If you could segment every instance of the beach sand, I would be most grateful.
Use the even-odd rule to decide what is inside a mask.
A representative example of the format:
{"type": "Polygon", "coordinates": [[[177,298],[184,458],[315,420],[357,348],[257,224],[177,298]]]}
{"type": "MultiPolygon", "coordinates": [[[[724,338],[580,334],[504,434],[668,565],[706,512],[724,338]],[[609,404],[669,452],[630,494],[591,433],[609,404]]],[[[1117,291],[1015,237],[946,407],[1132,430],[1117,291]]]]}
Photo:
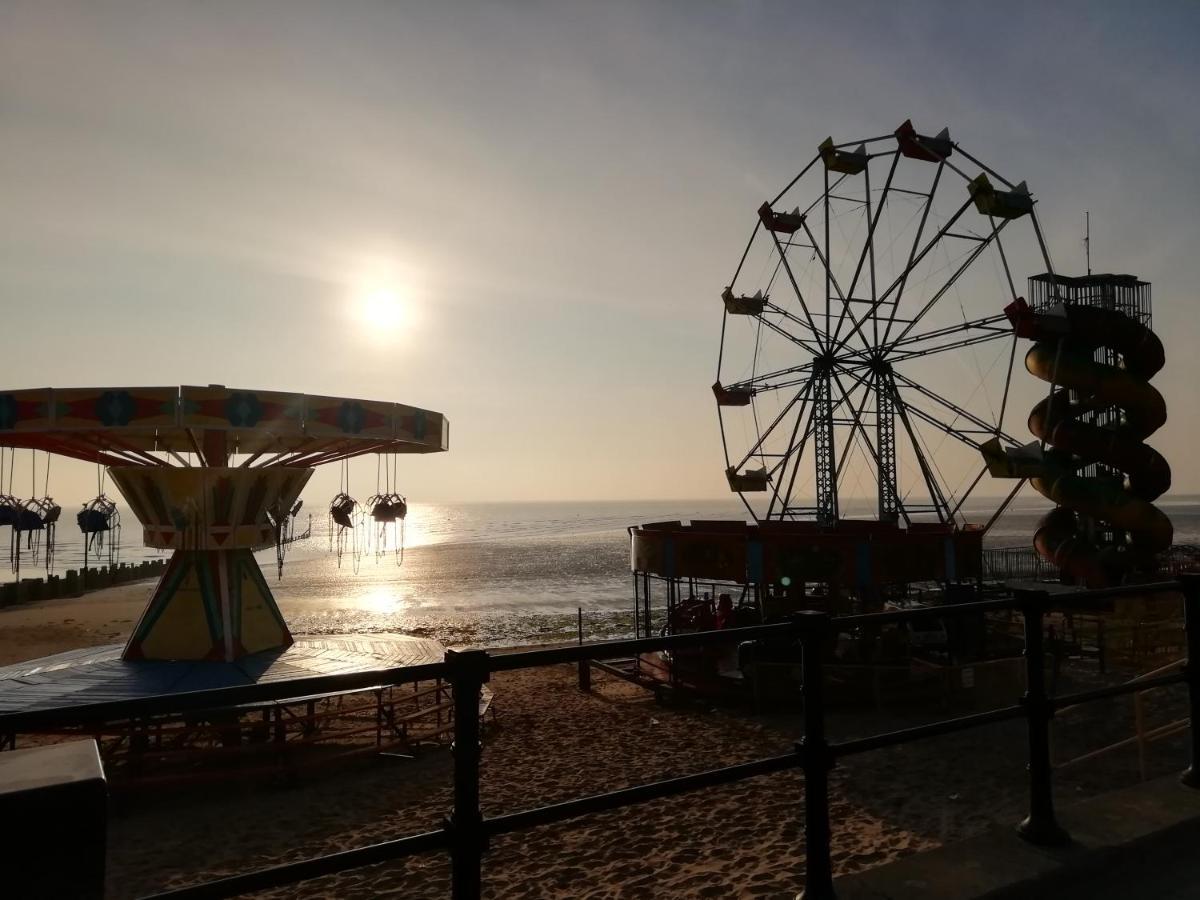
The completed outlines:
{"type": "MultiPolygon", "coordinates": [[[[485,895],[516,898],[793,897],[803,886],[803,782],[796,772],[768,776],[495,839],[484,861],[485,895]]],[[[438,827],[451,807],[451,763],[448,750],[429,750],[414,760],[374,757],[345,768],[320,770],[293,784],[228,785],[115,799],[109,833],[109,897],[134,897],[171,886],[364,845],[438,827]]],[[[499,674],[493,681],[499,718],[485,738],[481,801],[486,815],[503,813],[788,751],[799,732],[795,716],[756,717],[732,712],[662,707],[641,689],[597,672],[591,695],[577,691],[573,666],[499,674]]],[[[992,822],[1015,823],[1022,817],[1026,796],[1024,726],[1018,721],[845,759],[831,774],[834,870],[852,871],[978,832],[992,822]]],[[[117,639],[131,626],[148,586],[132,585],[82,598],[0,611],[0,658],[6,661],[117,639]]],[[[299,884],[263,896],[448,898],[450,865],[442,852],[299,884]]],[[[1117,752],[1057,775],[1058,802],[1137,782],[1136,754],[1117,752]]],[[[1097,713],[1073,720],[1056,735],[1059,753],[1067,755],[1130,733],[1125,705],[1097,704],[1097,713]]],[[[864,734],[943,716],[938,709],[885,713],[842,712],[830,717],[831,737],[864,734]]],[[[1153,745],[1151,776],[1183,764],[1181,738],[1153,745]]]]}
{"type": "Polygon", "coordinates": [[[148,579],[91,592],[79,597],[47,600],[0,608],[0,666],[72,649],[124,640],[145,608],[155,582],[148,579]]]}

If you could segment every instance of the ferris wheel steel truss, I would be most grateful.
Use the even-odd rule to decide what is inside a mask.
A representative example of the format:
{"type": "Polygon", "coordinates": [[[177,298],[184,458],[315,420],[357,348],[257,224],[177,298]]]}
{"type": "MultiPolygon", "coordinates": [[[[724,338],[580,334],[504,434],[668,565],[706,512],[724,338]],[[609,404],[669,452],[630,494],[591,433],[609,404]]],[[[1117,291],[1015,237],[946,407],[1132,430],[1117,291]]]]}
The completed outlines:
{"type": "Polygon", "coordinates": [[[1019,296],[1001,236],[1012,223],[1026,220],[1032,228],[1041,262],[1053,277],[1054,270],[1031,197],[1023,182],[1015,185],[951,141],[947,131],[935,137],[918,135],[908,121],[893,134],[836,144],[827,139],[816,155],[777,196],[759,208],[759,218],[723,297],[725,304],[715,393],[729,482],[756,520],[813,518],[828,525],[840,519],[838,485],[856,438],[877,476],[878,518],[911,524],[913,515],[933,513],[941,523],[953,523],[986,470],[980,461],[979,473],[958,497],[947,487],[918,435],[918,422],[975,450],[994,436],[1013,447],[1021,443],[1003,429],[1017,340],[1002,310],[919,331],[919,327],[986,250],[995,246],[1011,300],[1019,296]],[[1011,341],[999,414],[992,422],[941,392],[896,370],[896,363],[965,349],[1007,338],[1011,341]],[[722,369],[727,361],[727,330],[732,315],[757,318],[754,367],[764,331],[791,344],[807,360],[722,384],[722,369]],[[878,280],[876,233],[888,205],[898,196],[914,196],[921,205],[920,218],[904,264],[886,284],[878,280]],[[840,281],[831,259],[831,200],[860,204],[868,228],[848,283],[840,281]],[[916,309],[903,318],[899,314],[911,276],[921,263],[948,240],[975,244],[916,309]],[[737,281],[762,232],[769,236],[775,268],[765,291],[750,295],[735,294],[737,281]],[[814,166],[824,164],[824,190],[803,211],[777,212],[774,207],[814,166]],[[906,503],[898,484],[898,435],[911,449],[929,503],[906,503]],[[757,437],[744,453],[732,456],[725,408],[752,406],[757,437]],[[800,249],[817,262],[824,275],[824,306],[803,291],[790,252],[800,249]],[[967,182],[967,197],[940,225],[929,227],[936,196],[955,174],[967,182]],[[894,183],[902,157],[934,166],[928,190],[920,192],[894,183]],[[816,506],[806,507],[795,504],[796,482],[811,443],[816,506]],[[788,399],[766,425],[759,421],[758,399],[769,392],[791,392],[788,399]],[[876,193],[871,188],[871,162],[890,157],[886,180],[876,193]],[[978,235],[960,222],[973,206],[988,224],[978,235]],[[778,303],[769,293],[780,274],[795,304],[778,303]],[[760,516],[745,495],[767,493],[767,510],[760,516]],[[766,444],[791,427],[783,451],[768,452],[766,444]],[[823,221],[823,235],[817,235],[809,221],[816,212],[823,221]],[[846,196],[861,174],[862,197],[846,196]],[[869,153],[866,148],[893,140],[897,146],[869,153]],[[837,431],[849,429],[839,454],[837,431]],[[925,406],[907,401],[905,391],[920,397],[925,406]],[[747,465],[757,459],[763,468],[749,472],[747,465]],[[967,164],[979,168],[978,176],[963,171],[967,164]]]}

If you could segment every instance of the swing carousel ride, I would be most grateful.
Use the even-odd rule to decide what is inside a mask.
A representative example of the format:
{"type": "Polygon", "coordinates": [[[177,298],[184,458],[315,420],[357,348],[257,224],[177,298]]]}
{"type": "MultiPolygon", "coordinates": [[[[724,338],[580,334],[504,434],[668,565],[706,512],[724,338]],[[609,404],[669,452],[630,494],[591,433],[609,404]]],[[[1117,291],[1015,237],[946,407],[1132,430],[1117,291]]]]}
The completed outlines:
{"type": "Polygon", "coordinates": [[[749,521],[658,522],[631,528],[636,632],[647,636],[660,630],[651,613],[666,603],[665,632],[757,623],[811,607],[839,614],[910,602],[914,584],[936,603],[971,597],[983,584],[983,539],[1026,482],[1059,506],[1040,524],[1035,550],[1065,578],[1092,585],[1118,583],[1171,544],[1171,523],[1152,503],[1170,484],[1169,467],[1143,440],[1166,420],[1161,396],[1145,382],[1163,365],[1162,346],[1149,330],[1149,286],[1128,275],[1056,275],[1026,182],[1013,183],[950,139],[948,130],[926,136],[907,121],[889,135],[838,144],[828,137],[799,174],[760,209],[751,237],[721,297],[723,312],[715,397],[729,489],[745,504],[749,521]],[[1024,420],[1035,388],[1012,375],[1020,339],[1034,339],[1025,366],[1051,389],[1028,417],[1035,444],[1008,423],[1014,413],[1024,420]],[[976,495],[987,474],[1010,479],[1001,500],[976,495]],[[1038,273],[1028,279],[1029,304],[1019,287],[1021,270],[1038,273]]]}
{"type": "MultiPolygon", "coordinates": [[[[0,447],[59,455],[103,466],[142,526],[144,544],[173,554],[126,644],[69,652],[0,669],[0,711],[11,712],[80,707],[99,702],[338,672],[356,672],[441,659],[438,642],[397,636],[293,638],[253,553],[276,546],[280,568],[304,487],[316,466],[376,453],[391,466],[386,496],[372,498],[369,511],[382,528],[402,520],[407,506],[394,490],[395,456],[441,452],[448,449],[448,423],[442,414],[394,403],[275,392],[186,387],[47,389],[0,392],[0,447]]],[[[58,509],[48,497],[19,504],[0,496],[0,524],[13,522],[14,541],[28,532],[52,530],[58,509]]],[[[78,515],[79,528],[96,545],[120,527],[115,502],[105,496],[102,490],[78,515]]],[[[349,516],[337,526],[351,529],[355,504],[350,497],[349,516]]]]}

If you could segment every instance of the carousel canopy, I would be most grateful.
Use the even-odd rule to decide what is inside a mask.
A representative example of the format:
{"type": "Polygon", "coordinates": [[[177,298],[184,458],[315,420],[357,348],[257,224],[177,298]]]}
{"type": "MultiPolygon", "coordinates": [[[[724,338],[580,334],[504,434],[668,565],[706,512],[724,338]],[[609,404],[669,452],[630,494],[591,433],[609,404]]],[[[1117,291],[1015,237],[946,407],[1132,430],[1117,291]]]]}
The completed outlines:
{"type": "Polygon", "coordinates": [[[0,445],[42,450],[108,465],[224,465],[227,454],[250,455],[254,465],[317,465],[367,453],[428,453],[448,450],[448,421],[439,413],[397,403],[281,392],[232,389],[221,386],[0,390],[0,445]]]}

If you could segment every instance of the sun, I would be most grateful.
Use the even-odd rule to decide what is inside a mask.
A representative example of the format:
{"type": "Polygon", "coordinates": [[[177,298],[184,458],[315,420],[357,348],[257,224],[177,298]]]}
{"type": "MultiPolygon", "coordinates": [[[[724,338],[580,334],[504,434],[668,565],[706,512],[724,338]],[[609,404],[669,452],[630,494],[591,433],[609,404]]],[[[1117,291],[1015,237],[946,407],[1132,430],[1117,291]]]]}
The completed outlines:
{"type": "Polygon", "coordinates": [[[408,323],[409,313],[408,300],[400,288],[393,286],[374,286],[363,291],[359,303],[359,316],[373,335],[391,335],[400,330],[408,323]]]}

